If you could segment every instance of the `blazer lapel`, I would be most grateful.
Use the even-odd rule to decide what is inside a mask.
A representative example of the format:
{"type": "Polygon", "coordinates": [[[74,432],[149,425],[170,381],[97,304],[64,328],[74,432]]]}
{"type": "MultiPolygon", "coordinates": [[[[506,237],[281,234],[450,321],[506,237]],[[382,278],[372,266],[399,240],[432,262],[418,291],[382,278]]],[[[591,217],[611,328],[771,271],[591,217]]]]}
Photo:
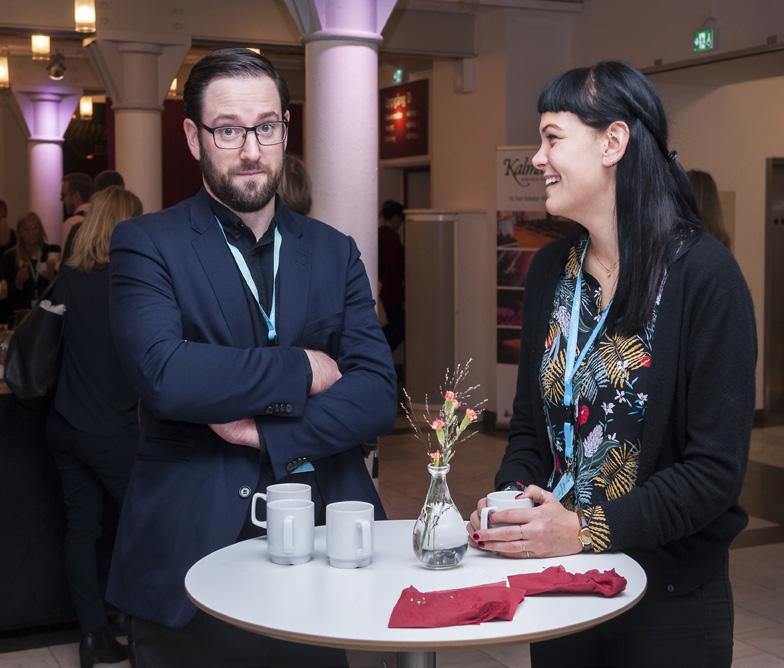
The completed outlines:
{"type": "Polygon", "coordinates": [[[278,276],[279,286],[277,312],[277,324],[279,346],[297,345],[305,323],[310,275],[310,245],[300,221],[281,206],[278,210],[278,222],[282,240],[278,276]]]}
{"type": "Polygon", "coordinates": [[[243,281],[216,220],[206,200],[206,196],[203,192],[199,197],[195,198],[191,211],[191,224],[197,235],[192,242],[193,248],[207,276],[234,345],[241,347],[255,347],[253,326],[249,319],[248,308],[243,281]]]}

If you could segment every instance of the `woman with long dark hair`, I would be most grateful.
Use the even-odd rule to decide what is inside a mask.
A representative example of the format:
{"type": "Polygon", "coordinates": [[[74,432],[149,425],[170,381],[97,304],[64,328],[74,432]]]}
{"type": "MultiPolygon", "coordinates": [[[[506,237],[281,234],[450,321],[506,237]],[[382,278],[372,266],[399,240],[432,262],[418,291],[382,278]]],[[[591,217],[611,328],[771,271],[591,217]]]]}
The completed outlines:
{"type": "Polygon", "coordinates": [[[579,233],[546,246],[535,256],[527,280],[521,359],[508,447],[495,481],[498,489],[520,488],[536,507],[497,512],[493,520],[505,526],[480,530],[476,511],[469,527],[473,546],[513,558],[553,557],[582,552],[624,551],[640,562],[648,576],[648,590],[634,609],[589,631],[531,645],[533,666],[731,666],[733,609],[728,571],[728,546],[748,521],[738,502],[745,471],[754,407],[756,340],[752,301],[742,274],[727,249],[703,232],[688,179],[668,144],[667,123],[660,100],[644,75],[621,62],[602,62],[590,68],[573,69],[550,82],[539,97],[541,145],[533,162],[545,175],[547,212],[579,222],[579,233]]]}
{"type": "Polygon", "coordinates": [[[91,668],[96,662],[115,663],[128,657],[127,648],[119,644],[109,630],[104,605],[104,593],[99,582],[95,543],[100,535],[104,495],[109,494],[119,508],[125,495],[137,441],[136,394],[121,370],[109,327],[109,245],[112,231],[119,222],[142,214],[142,206],[137,196],[117,186],[112,186],[91,197],[89,210],[75,237],[72,255],[63,265],[54,292],[53,300],[65,305],[63,358],[54,401],[47,423],[48,445],[60,474],[66,507],[65,559],[68,582],[82,632],[79,651],[81,668],[91,668]]]}

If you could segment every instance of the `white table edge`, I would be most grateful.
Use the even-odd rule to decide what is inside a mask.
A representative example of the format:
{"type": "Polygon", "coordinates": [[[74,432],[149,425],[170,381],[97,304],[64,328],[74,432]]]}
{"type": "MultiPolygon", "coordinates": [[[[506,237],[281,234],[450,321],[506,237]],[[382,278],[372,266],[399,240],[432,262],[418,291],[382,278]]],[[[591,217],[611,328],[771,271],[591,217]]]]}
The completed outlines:
{"type": "MultiPolygon", "coordinates": [[[[637,597],[629,600],[626,605],[605,615],[583,622],[539,633],[526,633],[481,639],[472,638],[443,641],[415,641],[359,640],[285,631],[256,624],[247,623],[215,610],[196,600],[185,587],[188,598],[198,608],[212,616],[234,626],[248,631],[282,640],[303,644],[352,650],[383,651],[417,651],[498,645],[527,642],[536,642],[564,636],[592,628],[608,620],[619,616],[635,606],[644,595],[647,589],[647,582],[637,597]]],[[[506,623],[489,621],[482,624],[506,623]]]]}

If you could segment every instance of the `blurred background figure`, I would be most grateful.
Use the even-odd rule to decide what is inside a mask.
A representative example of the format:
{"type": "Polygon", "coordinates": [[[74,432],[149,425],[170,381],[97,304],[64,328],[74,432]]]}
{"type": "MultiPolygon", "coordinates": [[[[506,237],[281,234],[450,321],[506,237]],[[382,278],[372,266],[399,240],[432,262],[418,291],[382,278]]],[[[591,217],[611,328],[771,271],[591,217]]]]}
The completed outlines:
{"type": "Polygon", "coordinates": [[[0,288],[0,298],[5,292],[5,298],[0,301],[0,322],[8,323],[12,321],[14,312],[30,309],[34,306],[55,275],[57,262],[59,261],[59,247],[47,244],[46,234],[40,217],[35,212],[29,212],[17,222],[17,243],[0,256],[0,281],[5,281],[5,288],[0,288]]]}
{"type": "Polygon", "coordinates": [[[79,651],[81,668],[90,668],[96,662],[118,663],[128,656],[127,648],[118,643],[108,629],[103,590],[99,583],[96,542],[102,530],[103,498],[105,491],[121,506],[130,474],[138,433],[136,414],[136,395],[120,369],[109,327],[109,247],[111,234],[117,223],[142,214],[142,205],[137,196],[117,186],[111,186],[94,195],[69,260],[63,263],[59,281],[53,289],[53,301],[66,305],[62,363],[53,406],[47,420],[47,441],[61,478],[66,509],[65,559],[68,582],[82,633],[79,651]]]}
{"type": "Polygon", "coordinates": [[[79,172],[74,172],[65,175],[62,180],[61,187],[61,199],[63,206],[65,219],[62,227],[61,242],[66,243],[70,232],[73,226],[83,221],[86,213],[89,208],[89,201],[94,191],[92,178],[87,174],[79,172]]]}
{"type": "Polygon", "coordinates": [[[405,337],[404,292],[404,251],[399,231],[404,219],[404,209],[400,203],[392,200],[387,200],[382,205],[379,216],[378,253],[379,298],[385,310],[387,322],[383,329],[389,345],[393,353],[405,337]]]}
{"type": "Polygon", "coordinates": [[[95,176],[93,183],[93,191],[98,192],[107,188],[112,185],[116,186],[125,187],[124,179],[120,173],[114,170],[104,170],[95,176]]]}
{"type": "Polygon", "coordinates": [[[705,230],[729,249],[731,245],[731,241],[724,225],[722,211],[716,183],[712,176],[706,172],[698,170],[689,170],[687,174],[692,187],[702,221],[705,230]]]}
{"type": "Polygon", "coordinates": [[[312,206],[311,181],[304,164],[298,157],[290,154],[285,154],[284,159],[282,174],[278,189],[283,205],[296,212],[304,215],[308,215],[312,206]]]}
{"type": "Polygon", "coordinates": [[[0,200],[0,255],[15,245],[17,241],[15,232],[10,226],[7,219],[8,213],[7,205],[4,200],[0,200]]]}

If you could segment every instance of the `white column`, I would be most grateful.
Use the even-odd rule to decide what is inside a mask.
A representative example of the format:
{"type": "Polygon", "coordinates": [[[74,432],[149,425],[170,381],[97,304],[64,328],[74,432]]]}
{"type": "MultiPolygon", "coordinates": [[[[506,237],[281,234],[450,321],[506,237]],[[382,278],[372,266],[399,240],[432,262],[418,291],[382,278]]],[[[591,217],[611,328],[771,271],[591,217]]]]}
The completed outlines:
{"type": "Polygon", "coordinates": [[[63,170],[63,138],[81,93],[79,89],[42,86],[14,90],[14,94],[28,129],[28,154],[30,195],[29,208],[40,216],[50,243],[63,244],[61,238],[63,215],[60,193],[63,170]]]}
{"type": "Polygon", "coordinates": [[[377,284],[378,155],[378,45],[382,42],[381,32],[397,0],[358,0],[339,2],[324,0],[285,0],[302,33],[306,54],[305,159],[313,185],[313,215],[354,237],[360,250],[375,296],[377,284]]]}
{"type": "Polygon", "coordinates": [[[109,92],[115,116],[115,143],[116,169],[123,175],[127,188],[139,196],[146,212],[160,209],[162,204],[162,165],[161,118],[162,104],[169,87],[190,47],[190,38],[174,35],[146,35],[99,30],[96,40],[89,45],[88,54],[109,92]]]}

